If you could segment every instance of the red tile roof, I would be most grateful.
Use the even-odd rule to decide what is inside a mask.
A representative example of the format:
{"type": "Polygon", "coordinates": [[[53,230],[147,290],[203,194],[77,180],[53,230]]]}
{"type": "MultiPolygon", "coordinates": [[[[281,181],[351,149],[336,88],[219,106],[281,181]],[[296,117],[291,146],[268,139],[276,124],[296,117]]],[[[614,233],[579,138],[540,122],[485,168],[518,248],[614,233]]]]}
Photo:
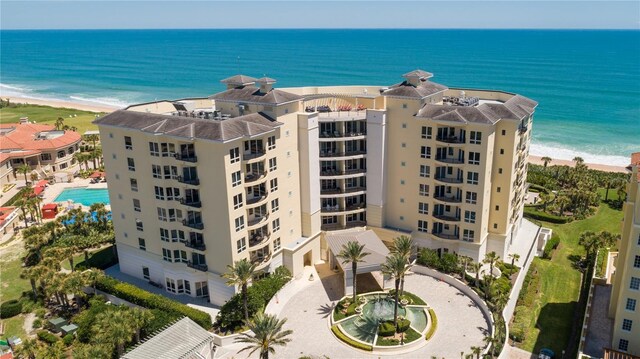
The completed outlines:
{"type": "MultiPolygon", "coordinates": [[[[33,151],[37,154],[39,150],[54,150],[80,142],[82,136],[78,133],[73,131],[63,131],[63,134],[57,137],[49,139],[38,139],[37,135],[41,132],[55,131],[55,127],[50,125],[46,125],[27,123],[20,124],[16,123],[6,124],[0,124],[0,129],[7,131],[0,135],[0,150],[20,150],[33,151]]],[[[0,160],[5,160],[6,158],[0,157],[0,160]]],[[[25,155],[24,152],[19,155],[25,155]]]]}

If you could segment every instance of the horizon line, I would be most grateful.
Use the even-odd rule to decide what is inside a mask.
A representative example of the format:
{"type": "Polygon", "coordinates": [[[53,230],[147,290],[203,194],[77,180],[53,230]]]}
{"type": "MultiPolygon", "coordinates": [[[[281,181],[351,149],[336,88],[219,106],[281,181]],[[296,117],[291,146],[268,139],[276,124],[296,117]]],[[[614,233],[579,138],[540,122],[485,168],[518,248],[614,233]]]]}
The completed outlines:
{"type": "Polygon", "coordinates": [[[539,28],[533,27],[524,27],[520,28],[514,27],[499,27],[495,28],[473,27],[412,27],[357,27],[352,28],[348,27],[306,27],[302,28],[290,27],[267,27],[263,28],[257,27],[235,28],[231,27],[211,28],[202,27],[186,28],[179,28],[175,27],[171,28],[150,27],[148,28],[0,28],[0,31],[72,31],[76,30],[89,31],[116,31],[125,30],[129,31],[160,30],[493,30],[513,30],[570,31],[581,31],[585,30],[600,31],[640,31],[640,28],[563,28],[543,27],[539,28]]]}

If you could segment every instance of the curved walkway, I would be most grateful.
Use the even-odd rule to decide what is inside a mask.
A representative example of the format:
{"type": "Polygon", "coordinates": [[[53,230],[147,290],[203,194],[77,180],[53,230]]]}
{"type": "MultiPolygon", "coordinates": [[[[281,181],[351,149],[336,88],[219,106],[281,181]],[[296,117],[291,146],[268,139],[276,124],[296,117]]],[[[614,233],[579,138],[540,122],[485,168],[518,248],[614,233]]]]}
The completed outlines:
{"type": "Polygon", "coordinates": [[[382,354],[373,354],[351,348],[334,337],[328,326],[328,317],[331,313],[335,301],[330,299],[323,284],[328,279],[315,281],[293,296],[282,308],[279,317],[288,319],[285,328],[293,330],[292,341],[285,347],[277,347],[275,358],[297,358],[304,355],[325,355],[333,359],[344,358],[377,358],[381,356],[399,358],[430,358],[434,356],[441,358],[458,358],[463,350],[468,355],[472,346],[484,347],[483,339],[489,328],[489,324],[478,307],[468,296],[446,283],[429,276],[414,273],[406,278],[405,289],[423,298],[435,311],[438,319],[438,328],[435,334],[426,345],[414,351],[400,355],[396,353],[382,354]]]}

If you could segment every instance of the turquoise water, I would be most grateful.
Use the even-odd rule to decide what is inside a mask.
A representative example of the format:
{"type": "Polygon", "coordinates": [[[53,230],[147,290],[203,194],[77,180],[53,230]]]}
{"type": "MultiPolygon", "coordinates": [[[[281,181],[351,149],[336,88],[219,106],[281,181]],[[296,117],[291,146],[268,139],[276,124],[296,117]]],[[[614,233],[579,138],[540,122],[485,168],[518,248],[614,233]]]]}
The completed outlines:
{"type": "Polygon", "coordinates": [[[69,189],[64,189],[62,193],[55,198],[54,202],[62,202],[66,201],[71,200],[75,203],[79,203],[85,206],[90,206],[95,203],[104,203],[105,205],[109,205],[109,197],[107,189],[99,189],[77,188],[73,188],[69,189]]]}
{"type": "Polygon", "coordinates": [[[426,329],[427,321],[425,312],[423,308],[413,307],[406,307],[407,312],[406,317],[411,322],[411,326],[419,332],[422,333],[426,329]]]}
{"type": "Polygon", "coordinates": [[[17,95],[120,105],[157,99],[208,95],[223,89],[220,79],[239,73],[277,78],[279,86],[358,84],[387,86],[401,81],[400,75],[417,67],[435,73],[434,81],[453,87],[491,88],[520,93],[540,102],[534,125],[531,154],[571,159],[578,154],[590,162],[627,165],[629,153],[640,148],[640,31],[494,30],[160,30],[74,31],[6,31],[0,31],[0,61],[1,95],[17,95]]]}

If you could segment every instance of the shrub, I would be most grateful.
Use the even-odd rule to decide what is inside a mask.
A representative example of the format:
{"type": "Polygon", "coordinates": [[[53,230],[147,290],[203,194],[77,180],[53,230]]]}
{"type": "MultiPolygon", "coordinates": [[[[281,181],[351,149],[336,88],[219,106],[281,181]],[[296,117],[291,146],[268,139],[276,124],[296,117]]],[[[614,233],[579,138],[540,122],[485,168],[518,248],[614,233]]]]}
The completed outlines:
{"type": "Polygon", "coordinates": [[[560,238],[554,235],[551,239],[549,239],[545,245],[543,252],[543,256],[542,257],[547,259],[551,259],[552,251],[556,249],[560,242],[560,238]]]}
{"type": "Polygon", "coordinates": [[[359,303],[357,302],[353,302],[355,303],[352,303],[348,306],[346,311],[346,315],[349,316],[356,314],[356,309],[359,305],[359,303]]]}
{"type": "Polygon", "coordinates": [[[378,331],[378,335],[385,337],[393,336],[396,333],[395,328],[392,321],[386,321],[379,324],[378,331]]]}
{"type": "Polygon", "coordinates": [[[69,346],[73,343],[74,339],[74,335],[70,333],[68,334],[66,334],[62,339],[65,346],[69,346]]]}
{"type": "Polygon", "coordinates": [[[529,187],[529,191],[532,192],[537,192],[548,193],[548,191],[545,187],[535,184],[531,184],[529,187]]]}
{"type": "Polygon", "coordinates": [[[411,323],[410,320],[409,320],[405,318],[401,318],[403,319],[398,319],[398,326],[397,331],[400,333],[406,332],[409,328],[411,323]]]}
{"type": "Polygon", "coordinates": [[[35,310],[35,314],[37,318],[43,319],[46,313],[46,309],[42,308],[39,308],[35,310]]]}
{"type": "Polygon", "coordinates": [[[434,334],[437,328],[438,321],[434,311],[432,310],[434,309],[429,308],[428,310],[431,321],[431,326],[426,334],[426,340],[429,340],[434,334]]]}
{"type": "Polygon", "coordinates": [[[160,295],[154,294],[127,283],[121,282],[109,276],[106,276],[97,283],[96,287],[103,291],[125,300],[149,309],[158,309],[188,317],[205,329],[209,330],[212,326],[210,314],[188,306],[160,295]]]}
{"type": "Polygon", "coordinates": [[[550,214],[540,211],[538,211],[533,208],[525,206],[524,211],[524,216],[527,218],[532,218],[537,220],[544,221],[557,224],[563,224],[571,221],[571,217],[563,217],[550,214]]]}
{"type": "Polygon", "coordinates": [[[338,327],[338,325],[333,325],[331,328],[332,332],[341,340],[346,343],[356,348],[368,351],[372,351],[373,347],[370,345],[365,344],[357,341],[355,341],[345,335],[338,327]]]}
{"type": "Polygon", "coordinates": [[[11,300],[5,302],[0,305],[0,318],[3,319],[10,318],[15,316],[21,313],[22,309],[22,302],[21,302],[17,300],[11,300]]]}
{"type": "Polygon", "coordinates": [[[430,249],[424,248],[419,251],[417,262],[421,265],[431,268],[436,269],[439,267],[439,262],[440,260],[438,256],[436,251],[430,249]]]}
{"type": "Polygon", "coordinates": [[[37,332],[37,337],[42,341],[51,345],[58,341],[58,338],[53,334],[45,330],[44,330],[37,332]]]}
{"type": "Polygon", "coordinates": [[[398,339],[392,338],[387,338],[380,336],[377,338],[376,345],[379,346],[395,346],[400,344],[400,342],[398,339]]]}
{"type": "Polygon", "coordinates": [[[36,318],[33,322],[32,326],[34,329],[41,328],[42,326],[42,319],[38,318],[36,318]]]}

